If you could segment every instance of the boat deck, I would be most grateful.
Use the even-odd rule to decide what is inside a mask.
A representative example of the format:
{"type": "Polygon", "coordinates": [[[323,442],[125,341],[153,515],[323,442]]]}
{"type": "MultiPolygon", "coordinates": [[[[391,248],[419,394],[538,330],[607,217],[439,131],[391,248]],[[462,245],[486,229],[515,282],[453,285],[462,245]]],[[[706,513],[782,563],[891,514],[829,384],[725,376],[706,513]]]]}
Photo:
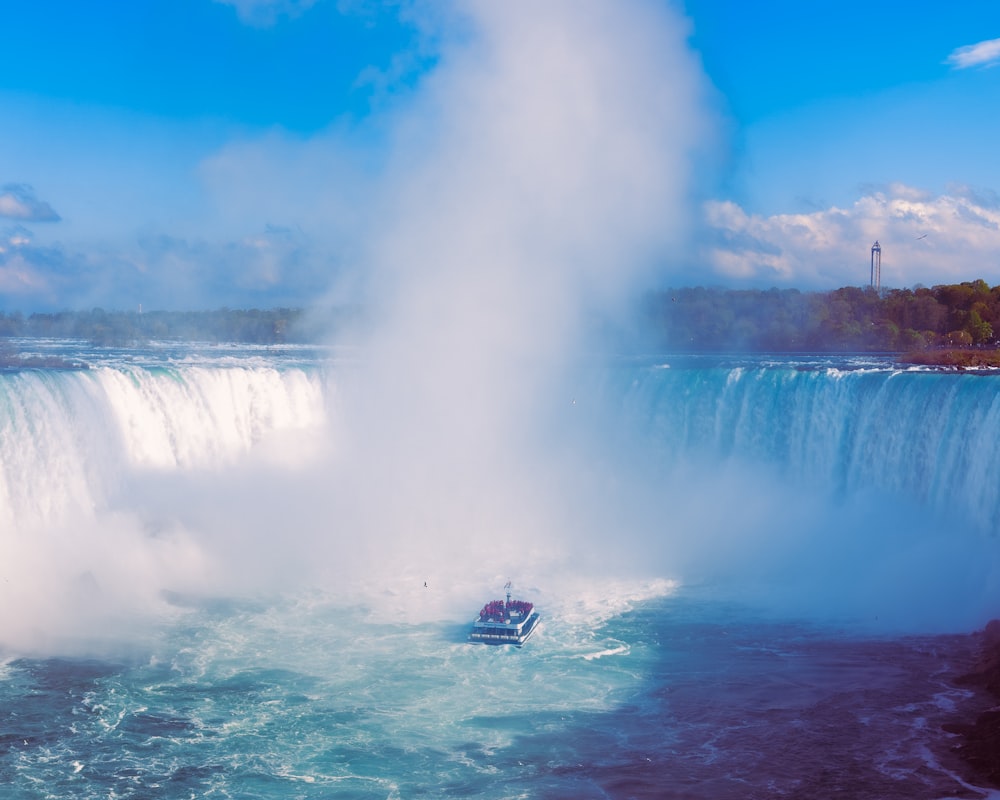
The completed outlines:
{"type": "Polygon", "coordinates": [[[524,644],[536,629],[539,621],[539,613],[533,610],[524,620],[513,621],[509,623],[503,622],[476,620],[469,635],[469,642],[488,644],[514,644],[518,646],[524,644]]]}

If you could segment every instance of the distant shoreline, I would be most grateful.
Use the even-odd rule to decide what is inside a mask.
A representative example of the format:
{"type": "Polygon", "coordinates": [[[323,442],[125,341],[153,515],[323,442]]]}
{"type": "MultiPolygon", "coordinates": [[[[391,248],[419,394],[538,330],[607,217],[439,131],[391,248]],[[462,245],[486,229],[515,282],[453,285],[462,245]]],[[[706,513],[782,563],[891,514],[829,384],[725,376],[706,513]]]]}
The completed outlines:
{"type": "Polygon", "coordinates": [[[89,368],[87,364],[66,359],[59,356],[24,356],[0,351],[0,370],[16,370],[33,369],[56,370],[80,370],[89,368]]]}
{"type": "Polygon", "coordinates": [[[919,351],[909,352],[898,357],[899,363],[958,369],[1000,368],[1000,350],[994,349],[931,349],[919,351]]]}

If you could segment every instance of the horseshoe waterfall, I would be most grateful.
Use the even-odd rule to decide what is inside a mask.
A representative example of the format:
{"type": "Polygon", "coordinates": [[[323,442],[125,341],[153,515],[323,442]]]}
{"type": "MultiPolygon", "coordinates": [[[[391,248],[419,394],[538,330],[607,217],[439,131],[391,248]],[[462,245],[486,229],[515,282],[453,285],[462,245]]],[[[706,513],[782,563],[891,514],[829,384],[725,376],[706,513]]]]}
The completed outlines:
{"type": "Polygon", "coordinates": [[[388,402],[365,403],[366,353],[317,348],[153,347],[128,354],[49,342],[76,366],[0,371],[0,780],[10,798],[393,798],[430,797],[539,798],[986,797],[965,775],[946,725],[965,719],[983,698],[955,680],[975,659],[971,634],[1000,611],[997,529],[1000,516],[1000,376],[904,368],[880,357],[650,356],[582,359],[553,379],[494,448],[464,446],[462,420],[413,418],[408,375],[392,384],[388,402]],[[543,613],[540,628],[523,647],[469,644],[467,632],[482,602],[501,596],[506,582],[543,613]]]}

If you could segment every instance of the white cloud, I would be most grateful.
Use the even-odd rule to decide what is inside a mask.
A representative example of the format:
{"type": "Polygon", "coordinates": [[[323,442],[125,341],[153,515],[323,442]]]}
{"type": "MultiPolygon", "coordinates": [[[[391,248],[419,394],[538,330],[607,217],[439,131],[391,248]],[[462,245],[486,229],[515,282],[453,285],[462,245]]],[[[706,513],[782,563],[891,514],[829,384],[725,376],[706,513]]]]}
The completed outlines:
{"type": "Polygon", "coordinates": [[[1000,61],[1000,39],[984,40],[978,43],[957,48],[948,57],[947,62],[958,69],[962,69],[977,66],[993,66],[1000,61]]]}
{"type": "Polygon", "coordinates": [[[25,184],[8,184],[0,188],[0,216],[20,220],[34,222],[42,222],[59,221],[60,217],[47,202],[41,201],[36,198],[32,187],[25,184]]]}
{"type": "Polygon", "coordinates": [[[870,276],[870,247],[877,239],[882,247],[882,285],[901,288],[919,283],[930,285],[982,278],[993,284],[1000,283],[1000,208],[970,190],[954,186],[948,194],[933,195],[898,183],[864,195],[848,208],[831,208],[807,214],[754,215],[729,201],[711,201],[704,206],[705,220],[709,233],[703,255],[718,282],[733,281],[823,289],[866,284],[870,276]]]}

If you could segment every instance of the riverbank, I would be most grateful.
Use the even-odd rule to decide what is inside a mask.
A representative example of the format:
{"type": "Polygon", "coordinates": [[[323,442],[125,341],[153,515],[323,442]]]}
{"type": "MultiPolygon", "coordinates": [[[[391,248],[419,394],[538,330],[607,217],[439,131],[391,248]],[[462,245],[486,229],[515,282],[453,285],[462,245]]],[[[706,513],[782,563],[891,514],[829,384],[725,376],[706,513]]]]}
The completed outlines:
{"type": "Polygon", "coordinates": [[[932,349],[933,350],[916,351],[903,354],[897,359],[900,363],[958,369],[975,369],[1000,368],[1000,350],[948,349],[944,350],[932,349]]]}

